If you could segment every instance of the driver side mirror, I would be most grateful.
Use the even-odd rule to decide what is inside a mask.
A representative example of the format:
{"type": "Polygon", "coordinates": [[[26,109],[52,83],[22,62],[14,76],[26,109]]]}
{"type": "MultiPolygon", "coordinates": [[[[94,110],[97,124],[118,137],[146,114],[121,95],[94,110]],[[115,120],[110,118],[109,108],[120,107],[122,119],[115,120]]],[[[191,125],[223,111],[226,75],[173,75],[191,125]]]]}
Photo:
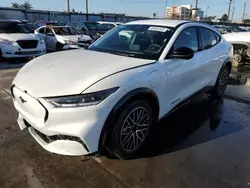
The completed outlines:
{"type": "Polygon", "coordinates": [[[192,59],[194,55],[195,52],[191,49],[186,47],[181,47],[179,48],[178,48],[174,50],[170,51],[170,52],[167,57],[167,58],[172,59],[172,58],[181,59],[192,59]]]}

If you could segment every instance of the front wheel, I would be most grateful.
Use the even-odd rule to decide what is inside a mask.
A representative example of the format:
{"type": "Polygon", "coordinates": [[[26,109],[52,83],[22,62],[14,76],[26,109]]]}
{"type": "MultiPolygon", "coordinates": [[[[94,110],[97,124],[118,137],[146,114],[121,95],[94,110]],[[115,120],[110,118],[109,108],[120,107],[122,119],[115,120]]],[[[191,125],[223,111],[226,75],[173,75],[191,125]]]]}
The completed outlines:
{"type": "Polygon", "coordinates": [[[227,87],[229,74],[230,74],[230,71],[228,66],[224,67],[226,68],[223,68],[221,72],[220,72],[216,82],[216,84],[213,90],[213,94],[214,98],[219,99],[223,96],[227,87]]]}
{"type": "Polygon", "coordinates": [[[56,45],[56,51],[62,51],[63,49],[64,44],[57,42],[56,45]]]}
{"type": "Polygon", "coordinates": [[[113,155],[119,158],[124,159],[129,158],[135,155],[145,143],[149,135],[149,134],[153,120],[153,114],[152,109],[148,102],[141,100],[136,100],[127,105],[116,122],[112,131],[112,136],[111,141],[108,145],[108,151],[111,151],[113,155]]]}

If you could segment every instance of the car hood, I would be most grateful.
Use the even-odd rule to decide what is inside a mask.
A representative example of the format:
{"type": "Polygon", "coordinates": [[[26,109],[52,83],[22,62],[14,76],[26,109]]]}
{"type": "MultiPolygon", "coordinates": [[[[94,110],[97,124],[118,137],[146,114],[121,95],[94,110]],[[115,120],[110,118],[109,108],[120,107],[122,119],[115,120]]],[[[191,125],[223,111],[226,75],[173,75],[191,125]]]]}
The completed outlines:
{"type": "Polygon", "coordinates": [[[250,32],[239,32],[235,33],[231,33],[225,34],[222,36],[229,42],[241,42],[239,41],[246,42],[250,42],[250,32]]]}
{"type": "Polygon", "coordinates": [[[86,35],[56,35],[59,37],[63,40],[70,40],[76,42],[79,40],[80,41],[88,41],[92,40],[92,38],[86,35]]]}
{"type": "Polygon", "coordinates": [[[58,96],[79,94],[93,84],[110,75],[121,71],[152,63],[155,60],[147,60],[115,55],[80,49],[76,50],[55,53],[42,56],[35,59],[26,64],[18,73],[13,82],[19,89],[28,91],[26,92],[35,97],[43,97],[58,96]]]}
{"type": "Polygon", "coordinates": [[[34,34],[30,33],[26,34],[16,33],[16,34],[0,33],[0,38],[2,38],[13,41],[22,40],[38,40],[38,37],[34,34]]]}

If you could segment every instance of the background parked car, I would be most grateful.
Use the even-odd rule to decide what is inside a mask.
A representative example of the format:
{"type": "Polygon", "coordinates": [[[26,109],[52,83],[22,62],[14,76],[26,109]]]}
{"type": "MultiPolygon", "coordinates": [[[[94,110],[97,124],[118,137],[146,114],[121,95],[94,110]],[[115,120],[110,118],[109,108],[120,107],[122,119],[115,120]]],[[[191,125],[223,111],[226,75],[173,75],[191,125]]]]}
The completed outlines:
{"type": "Polygon", "coordinates": [[[86,35],[81,35],[73,28],[69,26],[42,26],[35,31],[35,33],[45,40],[46,45],[47,49],[53,51],[57,51],[65,49],[72,49],[82,47],[87,47],[92,43],[93,39],[90,37],[86,35]]]}
{"type": "Polygon", "coordinates": [[[233,61],[233,65],[237,67],[245,64],[245,63],[250,57],[250,32],[239,32],[237,33],[230,33],[223,35],[224,38],[233,45],[234,49],[233,61]]]}
{"type": "Polygon", "coordinates": [[[83,34],[89,35],[87,34],[89,34],[89,30],[88,29],[85,25],[84,23],[80,22],[68,22],[67,25],[72,27],[77,30],[83,34]]]}
{"type": "Polygon", "coordinates": [[[26,20],[21,21],[22,23],[22,25],[23,23],[26,28],[27,29],[31,32],[29,33],[34,33],[34,31],[38,28],[35,24],[30,22],[26,20]]]}
{"type": "Polygon", "coordinates": [[[15,20],[0,20],[0,57],[7,58],[28,57],[38,56],[42,55],[46,53],[46,47],[43,39],[42,39],[34,34],[31,34],[29,30],[19,21],[15,20]]]}
{"type": "Polygon", "coordinates": [[[111,22],[103,22],[99,21],[97,22],[84,22],[84,24],[87,28],[88,29],[88,33],[92,38],[96,39],[103,35],[104,34],[108,31],[114,28],[115,27],[116,27],[120,24],[116,25],[118,24],[111,22]]]}
{"type": "Polygon", "coordinates": [[[65,25],[65,24],[55,21],[47,21],[41,20],[34,23],[37,27],[45,26],[46,25],[61,26],[65,25]]]}

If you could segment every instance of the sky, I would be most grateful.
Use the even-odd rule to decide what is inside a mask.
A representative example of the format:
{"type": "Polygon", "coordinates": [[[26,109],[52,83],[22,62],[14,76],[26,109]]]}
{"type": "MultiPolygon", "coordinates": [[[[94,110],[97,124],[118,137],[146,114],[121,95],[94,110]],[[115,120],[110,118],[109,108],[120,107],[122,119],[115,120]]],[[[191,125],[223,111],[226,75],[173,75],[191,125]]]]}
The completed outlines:
{"type": "MultiPolygon", "coordinates": [[[[89,12],[92,13],[108,12],[111,13],[124,13],[128,15],[137,16],[145,16],[152,17],[153,13],[157,13],[157,17],[163,17],[164,13],[164,8],[166,4],[166,0],[89,0],[89,12]]],[[[198,7],[205,11],[208,6],[207,12],[208,16],[216,16],[220,17],[224,14],[228,13],[229,0],[199,0],[198,7]]],[[[62,11],[66,10],[66,0],[29,0],[32,5],[35,9],[62,11]]],[[[234,20],[238,21],[242,19],[244,3],[245,0],[233,0],[232,8],[231,11],[235,6],[234,20]]],[[[70,0],[70,9],[74,9],[77,11],[85,12],[85,0],[70,0]]],[[[171,0],[167,0],[167,6],[172,6],[174,1],[175,1],[175,5],[186,5],[190,4],[194,6],[195,4],[195,0],[171,0]]],[[[1,0],[0,6],[6,7],[10,7],[12,2],[23,3],[25,0],[1,0]]],[[[246,10],[247,18],[250,18],[250,0],[247,0],[247,6],[246,10]]]]}

